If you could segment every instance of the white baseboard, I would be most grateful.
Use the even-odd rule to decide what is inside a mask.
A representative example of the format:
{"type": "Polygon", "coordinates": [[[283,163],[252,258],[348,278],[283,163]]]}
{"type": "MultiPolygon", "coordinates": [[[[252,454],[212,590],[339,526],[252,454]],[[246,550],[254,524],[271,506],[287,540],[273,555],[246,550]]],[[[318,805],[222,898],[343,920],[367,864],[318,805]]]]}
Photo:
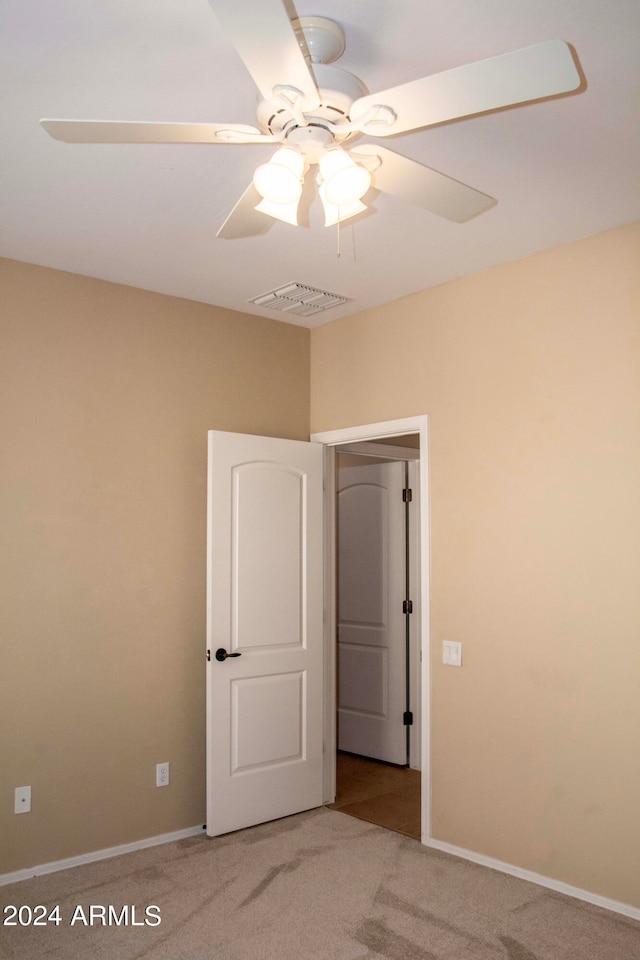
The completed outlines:
{"type": "MultiPolygon", "coordinates": [[[[427,846],[515,877],[525,880],[554,891],[589,903],[636,920],[640,922],[640,908],[601,896],[571,885],[463,848],[428,837],[424,842],[427,846]]],[[[19,882],[27,879],[126,854],[139,850],[203,834],[202,825],[80,855],[0,875],[0,886],[19,882]]]]}
{"type": "Polygon", "coordinates": [[[68,858],[39,865],[9,873],[0,875],[0,886],[18,882],[37,876],[55,872],[133,852],[142,849],[176,841],[203,834],[203,829],[200,825],[174,832],[160,835],[68,858]]]}
{"type": "Polygon", "coordinates": [[[622,915],[640,921],[640,908],[607,898],[536,873],[454,845],[430,838],[423,841],[425,845],[512,876],[528,881],[568,896],[584,901],[602,908],[622,915]]]}

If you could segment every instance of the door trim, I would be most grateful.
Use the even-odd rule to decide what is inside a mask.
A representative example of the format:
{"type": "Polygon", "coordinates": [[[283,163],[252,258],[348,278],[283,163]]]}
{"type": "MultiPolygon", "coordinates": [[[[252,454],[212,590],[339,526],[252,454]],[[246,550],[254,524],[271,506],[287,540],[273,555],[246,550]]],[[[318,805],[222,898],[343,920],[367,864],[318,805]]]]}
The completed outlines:
{"type": "Polygon", "coordinates": [[[412,434],[420,434],[420,458],[418,463],[420,502],[419,535],[420,586],[421,698],[421,835],[422,843],[427,843],[431,835],[430,643],[430,544],[428,416],[418,416],[315,433],[309,439],[323,444],[325,449],[325,535],[324,638],[325,646],[324,791],[324,803],[331,803],[335,798],[336,768],[336,655],[335,647],[336,627],[336,559],[335,526],[336,498],[335,469],[335,447],[345,443],[375,440],[412,434]]]}

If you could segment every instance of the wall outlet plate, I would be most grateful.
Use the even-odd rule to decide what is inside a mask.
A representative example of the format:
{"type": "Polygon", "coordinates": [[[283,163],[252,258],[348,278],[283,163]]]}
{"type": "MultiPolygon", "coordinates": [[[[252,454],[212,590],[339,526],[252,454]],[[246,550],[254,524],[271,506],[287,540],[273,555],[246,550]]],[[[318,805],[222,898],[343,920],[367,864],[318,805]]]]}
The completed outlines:
{"type": "Polygon", "coordinates": [[[164,763],[160,763],[156,765],[156,786],[160,787],[169,785],[169,761],[164,763]]]}

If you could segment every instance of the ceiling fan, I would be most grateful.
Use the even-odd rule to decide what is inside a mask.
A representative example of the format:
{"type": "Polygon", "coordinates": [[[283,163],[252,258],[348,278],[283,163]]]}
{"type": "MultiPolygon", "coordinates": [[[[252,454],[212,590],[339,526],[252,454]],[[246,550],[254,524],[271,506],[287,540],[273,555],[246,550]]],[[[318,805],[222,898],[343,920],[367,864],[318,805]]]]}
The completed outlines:
{"type": "Polygon", "coordinates": [[[303,180],[310,167],[318,166],[317,180],[327,226],[341,222],[366,210],[362,200],[371,186],[455,222],[464,222],[487,210],[497,202],[487,195],[376,143],[352,143],[363,135],[382,138],[506,107],[567,93],[580,87],[581,79],[568,45],[559,38],[402,84],[371,95],[360,79],[333,64],[345,50],[344,33],[337,23],[322,17],[304,17],[291,21],[281,0],[208,0],[262,95],[257,110],[257,126],[241,124],[43,119],[40,124],[55,139],[76,143],[145,143],[272,144],[278,148],[271,159],[257,168],[252,182],[240,198],[216,235],[229,240],[264,233],[276,218],[296,225],[303,180]]]}

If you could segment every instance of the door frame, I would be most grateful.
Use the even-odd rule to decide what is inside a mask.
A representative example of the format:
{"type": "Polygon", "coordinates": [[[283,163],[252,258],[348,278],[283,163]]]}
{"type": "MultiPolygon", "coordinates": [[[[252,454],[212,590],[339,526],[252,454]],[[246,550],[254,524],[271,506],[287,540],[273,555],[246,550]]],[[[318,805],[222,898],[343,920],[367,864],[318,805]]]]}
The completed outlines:
{"type": "Polygon", "coordinates": [[[420,593],[419,600],[421,676],[420,730],[421,750],[421,841],[426,844],[431,834],[430,663],[430,541],[428,415],[412,417],[314,433],[310,439],[324,445],[325,492],[324,623],[325,708],[324,727],[324,803],[335,801],[336,785],[336,656],[335,641],[337,625],[336,554],[336,509],[335,448],[341,444],[418,434],[420,439],[420,458],[418,463],[420,503],[419,534],[420,593]]]}

